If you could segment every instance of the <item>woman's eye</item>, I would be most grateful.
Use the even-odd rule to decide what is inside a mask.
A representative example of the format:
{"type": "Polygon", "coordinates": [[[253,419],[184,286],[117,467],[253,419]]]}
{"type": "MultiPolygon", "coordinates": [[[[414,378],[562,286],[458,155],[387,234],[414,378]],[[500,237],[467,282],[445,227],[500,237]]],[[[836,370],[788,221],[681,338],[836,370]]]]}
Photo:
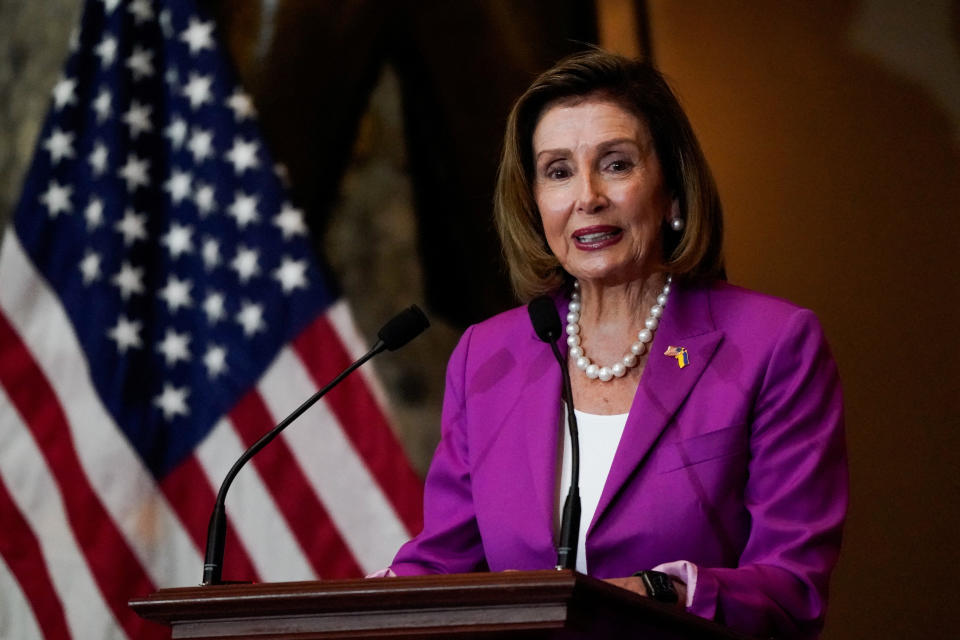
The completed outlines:
{"type": "Polygon", "coordinates": [[[560,166],[556,166],[554,167],[549,167],[546,171],[546,176],[551,179],[558,180],[567,178],[570,174],[568,168],[560,166]]]}
{"type": "Polygon", "coordinates": [[[620,159],[612,161],[608,164],[608,169],[615,172],[622,172],[628,170],[630,167],[630,163],[625,160],[620,159]]]}

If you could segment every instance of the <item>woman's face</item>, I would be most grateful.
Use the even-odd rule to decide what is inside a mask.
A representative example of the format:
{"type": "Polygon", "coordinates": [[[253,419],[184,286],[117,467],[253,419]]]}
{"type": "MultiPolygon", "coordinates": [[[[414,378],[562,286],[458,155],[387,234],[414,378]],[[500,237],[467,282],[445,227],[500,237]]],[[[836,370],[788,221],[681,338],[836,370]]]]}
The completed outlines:
{"type": "Polygon", "coordinates": [[[601,98],[589,98],[579,102],[561,102],[547,109],[538,122],[532,136],[535,173],[533,189],[548,245],[565,270],[582,282],[612,285],[644,279],[662,262],[662,225],[674,205],[666,192],[660,165],[648,127],[631,113],[611,101],[601,98]]]}

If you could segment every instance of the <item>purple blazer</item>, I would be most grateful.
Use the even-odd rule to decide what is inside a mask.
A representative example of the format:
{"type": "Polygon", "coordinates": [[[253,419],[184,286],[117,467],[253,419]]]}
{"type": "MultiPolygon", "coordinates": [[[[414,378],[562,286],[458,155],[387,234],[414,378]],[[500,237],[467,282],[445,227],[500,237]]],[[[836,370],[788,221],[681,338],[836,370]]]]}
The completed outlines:
{"type": "MultiPolygon", "coordinates": [[[[690,611],[752,635],[808,637],[818,634],[825,614],[829,576],[839,553],[848,489],[841,392],[836,367],[814,314],[787,302],[722,283],[699,287],[674,284],[596,512],[585,539],[589,574],[602,578],[626,576],[668,561],[687,560],[698,565],[698,579],[690,611]],[[670,345],[687,349],[690,364],[683,368],[664,352],[670,345]]],[[[536,337],[522,306],[467,329],[449,361],[442,419],[442,437],[425,482],[424,531],[400,549],[391,568],[398,575],[553,568],[556,558],[559,439],[562,415],[560,371],[548,347],[536,337]]],[[[557,299],[563,317],[568,301],[557,299]]]]}

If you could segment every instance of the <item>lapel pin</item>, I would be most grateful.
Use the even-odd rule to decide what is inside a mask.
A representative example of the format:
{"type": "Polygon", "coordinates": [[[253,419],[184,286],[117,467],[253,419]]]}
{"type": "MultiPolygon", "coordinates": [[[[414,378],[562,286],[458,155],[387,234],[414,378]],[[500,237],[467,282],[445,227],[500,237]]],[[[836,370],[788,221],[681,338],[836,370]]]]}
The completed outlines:
{"type": "Polygon", "coordinates": [[[669,346],[664,353],[665,355],[676,358],[679,368],[683,368],[689,364],[689,356],[687,350],[683,347],[669,346]]]}

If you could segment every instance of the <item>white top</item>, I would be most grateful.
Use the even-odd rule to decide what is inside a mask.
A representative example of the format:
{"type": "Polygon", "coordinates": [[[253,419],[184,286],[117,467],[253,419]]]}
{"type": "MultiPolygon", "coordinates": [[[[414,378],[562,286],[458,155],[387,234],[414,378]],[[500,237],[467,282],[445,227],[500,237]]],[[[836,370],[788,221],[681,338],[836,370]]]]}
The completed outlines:
{"type": "MultiPolygon", "coordinates": [[[[588,414],[575,409],[579,432],[580,464],[579,484],[581,501],[581,518],[577,551],[576,568],[581,573],[588,573],[585,554],[585,540],[588,528],[593,519],[597,507],[629,414],[606,415],[588,414]]],[[[559,507],[558,523],[561,519],[563,506],[569,489],[571,472],[571,446],[569,430],[566,421],[566,411],[564,411],[564,437],[559,498],[559,507]]]]}
{"type": "MultiPolygon", "coordinates": [[[[576,570],[584,574],[588,573],[585,551],[585,540],[588,528],[592,522],[629,414],[603,415],[585,413],[574,409],[577,419],[580,450],[580,470],[579,485],[581,501],[581,517],[577,549],[576,570]]],[[[666,573],[681,585],[681,597],[687,607],[691,606],[697,582],[698,570],[696,565],[684,560],[677,560],[661,564],[651,569],[666,573]]],[[[565,409],[563,415],[563,443],[561,479],[558,504],[558,524],[562,519],[563,505],[569,489],[571,472],[571,444],[565,409]]]]}

